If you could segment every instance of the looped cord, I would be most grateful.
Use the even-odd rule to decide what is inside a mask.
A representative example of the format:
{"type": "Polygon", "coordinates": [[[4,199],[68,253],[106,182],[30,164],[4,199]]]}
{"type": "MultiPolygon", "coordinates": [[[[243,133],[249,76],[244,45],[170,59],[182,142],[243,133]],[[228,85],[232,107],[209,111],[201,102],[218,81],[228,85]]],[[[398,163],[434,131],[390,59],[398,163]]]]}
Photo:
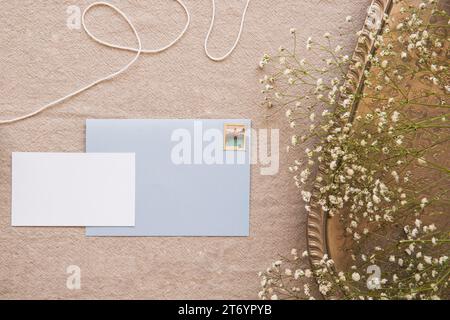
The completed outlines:
{"type": "Polygon", "coordinates": [[[222,56],[218,57],[213,57],[209,52],[207,48],[208,44],[208,41],[214,25],[216,7],[215,6],[215,0],[212,0],[212,17],[209,29],[205,38],[204,45],[204,50],[208,58],[212,60],[217,62],[222,61],[225,59],[233,52],[237,45],[240,39],[243,29],[245,20],[245,16],[250,2],[250,0],[247,0],[246,4],[244,8],[241,20],[240,27],[237,37],[233,45],[229,51],[222,56]]]}
{"type": "MultiPolygon", "coordinates": [[[[82,18],[82,26],[87,35],[93,40],[100,44],[112,48],[134,52],[137,54],[128,63],[118,70],[87,85],[65,96],[51,102],[32,112],[22,116],[5,120],[0,120],[0,125],[14,123],[34,116],[46,110],[51,107],[69,99],[97,85],[98,84],[111,79],[123,73],[132,65],[136,62],[142,53],[145,54],[159,53],[168,49],[174,45],[183,37],[189,26],[191,17],[188,10],[184,3],[180,0],[174,0],[184,9],[187,19],[185,26],[178,36],[171,42],[165,46],[155,49],[143,49],[141,39],[135,27],[125,13],[115,6],[106,2],[95,2],[90,5],[83,11],[82,18]],[[109,43],[98,38],[90,32],[85,23],[85,16],[93,7],[105,6],[110,8],[120,15],[126,22],[133,32],[139,47],[136,48],[118,45],[109,43]]],[[[239,31],[238,36],[233,46],[224,56],[216,58],[211,56],[208,52],[207,47],[207,42],[213,27],[215,11],[215,2],[212,0],[213,12],[210,28],[205,39],[204,47],[206,55],[213,61],[221,61],[228,57],[236,47],[242,32],[245,16],[250,0],[247,1],[243,14],[239,31]]]]}
{"type": "Polygon", "coordinates": [[[114,9],[121,14],[130,26],[133,26],[127,16],[116,7],[111,4],[104,2],[96,2],[87,7],[84,11],[82,17],[82,24],[84,30],[91,39],[98,43],[108,47],[123,50],[134,52],[138,52],[146,54],[160,53],[168,49],[178,42],[183,36],[189,27],[191,18],[188,10],[184,3],[180,0],[174,0],[183,8],[186,15],[187,19],[186,23],[183,29],[177,37],[171,42],[165,46],[155,49],[150,49],[136,48],[112,44],[108,42],[101,40],[91,33],[85,24],[85,16],[88,11],[92,8],[96,6],[107,6],[114,9]]]}

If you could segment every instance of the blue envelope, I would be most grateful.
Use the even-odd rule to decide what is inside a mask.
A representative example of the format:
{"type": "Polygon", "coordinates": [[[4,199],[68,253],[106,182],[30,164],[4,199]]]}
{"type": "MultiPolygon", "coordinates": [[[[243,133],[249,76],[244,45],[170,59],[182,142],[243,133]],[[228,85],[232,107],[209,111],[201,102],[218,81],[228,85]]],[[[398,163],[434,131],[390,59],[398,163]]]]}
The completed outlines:
{"type": "Polygon", "coordinates": [[[251,122],[247,119],[217,119],[193,120],[159,119],[155,120],[86,120],[86,152],[118,152],[135,153],[136,164],[135,219],[135,227],[86,227],[86,236],[249,236],[250,152],[250,132],[251,122]]]}

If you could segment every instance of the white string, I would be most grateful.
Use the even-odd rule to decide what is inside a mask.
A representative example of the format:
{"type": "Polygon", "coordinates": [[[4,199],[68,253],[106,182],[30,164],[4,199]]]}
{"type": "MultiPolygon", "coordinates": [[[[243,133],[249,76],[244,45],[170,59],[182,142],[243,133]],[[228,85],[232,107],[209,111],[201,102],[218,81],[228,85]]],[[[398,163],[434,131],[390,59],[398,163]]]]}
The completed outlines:
{"type": "Polygon", "coordinates": [[[83,13],[82,19],[83,29],[91,39],[98,43],[108,47],[134,52],[138,52],[147,54],[158,53],[165,51],[171,47],[180,40],[187,30],[189,26],[190,22],[190,15],[188,10],[184,3],[180,0],[174,0],[182,6],[185,12],[187,19],[186,23],[183,29],[179,35],[171,42],[167,45],[163,47],[155,49],[142,49],[124,46],[116,45],[102,40],[93,35],[86,26],[84,16],[92,7],[102,5],[110,7],[114,9],[120,13],[127,21],[131,26],[131,23],[124,13],[112,5],[108,3],[104,2],[98,2],[94,3],[87,7],[83,13]]]}
{"type": "MultiPolygon", "coordinates": [[[[178,42],[183,36],[189,27],[190,21],[190,15],[188,10],[184,3],[180,0],[174,0],[184,8],[187,19],[184,29],[180,33],[174,40],[165,46],[155,49],[143,49],[142,46],[141,39],[135,27],[125,13],[115,6],[106,2],[95,2],[90,5],[83,11],[82,18],[82,26],[87,35],[93,40],[98,43],[111,48],[135,52],[136,54],[129,62],[117,71],[98,79],[91,83],[77,90],[49,103],[34,111],[25,115],[10,119],[0,120],[0,125],[14,123],[34,116],[46,110],[95,86],[98,84],[111,79],[126,71],[130,66],[134,64],[142,53],[146,54],[159,53],[168,49],[178,42]],[[122,16],[132,30],[136,38],[138,44],[137,48],[130,47],[112,44],[98,38],[90,32],[85,23],[85,17],[88,11],[97,6],[107,6],[122,16]]],[[[212,4],[213,10],[211,24],[204,43],[205,52],[209,59],[216,61],[221,61],[228,57],[236,47],[239,41],[243,28],[246,13],[250,0],[247,0],[243,13],[239,32],[235,42],[231,49],[223,56],[219,57],[214,57],[210,55],[207,49],[207,43],[214,24],[215,8],[215,1],[212,0],[212,4]]]]}
{"type": "Polygon", "coordinates": [[[216,7],[215,9],[215,0],[212,0],[212,17],[209,29],[205,38],[204,45],[204,49],[207,56],[210,59],[217,62],[222,61],[225,59],[233,52],[237,45],[240,39],[243,29],[244,25],[245,17],[249,4],[250,0],[247,0],[246,4],[244,8],[241,20],[240,27],[237,37],[233,45],[229,51],[225,54],[223,56],[217,57],[213,57],[209,52],[207,48],[208,44],[209,37],[214,25],[216,7]]]}
{"type": "Polygon", "coordinates": [[[126,71],[129,67],[135,63],[139,57],[141,53],[156,53],[164,51],[174,45],[185,33],[190,23],[190,15],[184,3],[180,0],[175,0],[182,6],[186,13],[187,17],[187,21],[185,26],[181,33],[172,42],[165,46],[157,49],[142,49],[141,39],[135,27],[125,13],[113,5],[105,2],[95,2],[90,5],[83,11],[82,18],[82,25],[84,30],[91,39],[103,45],[114,48],[136,52],[136,55],[125,65],[121,69],[106,76],[98,79],[91,83],[65,96],[51,102],[32,112],[22,116],[5,120],[0,120],[0,125],[14,123],[34,116],[46,110],[51,107],[79,94],[89,89],[102,82],[106,81],[115,77],[126,71]],[[90,32],[85,23],[85,17],[88,11],[97,6],[106,6],[117,12],[127,23],[133,32],[138,44],[138,48],[133,48],[111,44],[105,41],[99,39],[90,32]]]}

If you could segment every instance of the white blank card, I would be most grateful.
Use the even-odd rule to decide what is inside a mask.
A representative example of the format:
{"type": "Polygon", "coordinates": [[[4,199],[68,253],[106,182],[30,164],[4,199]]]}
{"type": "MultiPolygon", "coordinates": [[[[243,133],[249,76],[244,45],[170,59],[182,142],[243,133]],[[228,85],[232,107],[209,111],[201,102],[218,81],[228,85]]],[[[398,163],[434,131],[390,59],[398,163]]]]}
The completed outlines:
{"type": "Polygon", "coordinates": [[[135,155],[130,153],[12,153],[12,226],[134,226],[135,222],[135,155]]]}

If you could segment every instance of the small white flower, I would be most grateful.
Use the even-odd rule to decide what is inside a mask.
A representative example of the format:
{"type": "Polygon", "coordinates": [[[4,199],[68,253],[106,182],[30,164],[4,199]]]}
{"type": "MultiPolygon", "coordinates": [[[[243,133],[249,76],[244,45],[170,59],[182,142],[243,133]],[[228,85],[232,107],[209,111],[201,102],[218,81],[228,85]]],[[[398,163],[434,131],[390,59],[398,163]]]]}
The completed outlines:
{"type": "Polygon", "coordinates": [[[421,201],[420,207],[423,209],[428,203],[428,199],[425,197],[426,198],[422,198],[421,201]]]}
{"type": "Polygon", "coordinates": [[[397,183],[399,182],[399,176],[398,174],[395,170],[391,172],[391,174],[397,183]]]}
{"type": "Polygon", "coordinates": [[[352,274],[352,280],[356,282],[360,280],[361,278],[359,273],[355,272],[353,273],[352,274]]]}
{"type": "Polygon", "coordinates": [[[291,137],[291,142],[293,146],[297,145],[298,143],[298,136],[294,135],[291,137]]]}
{"type": "Polygon", "coordinates": [[[307,44],[306,46],[307,50],[311,50],[312,48],[312,37],[309,37],[307,40],[307,44]]]}
{"type": "Polygon", "coordinates": [[[382,201],[381,200],[378,196],[374,194],[372,197],[372,198],[374,202],[374,203],[378,204],[382,201]]]}
{"type": "Polygon", "coordinates": [[[305,275],[304,271],[300,269],[297,269],[294,274],[294,279],[296,280],[305,275]]]}
{"type": "Polygon", "coordinates": [[[418,163],[422,165],[425,165],[427,163],[425,159],[422,157],[421,157],[417,159],[418,163]]]}
{"type": "Polygon", "coordinates": [[[302,197],[304,202],[309,203],[311,198],[311,194],[312,196],[311,192],[301,190],[303,191],[301,191],[302,197]]]}
{"type": "Polygon", "coordinates": [[[391,119],[394,123],[398,122],[400,115],[400,113],[396,111],[394,111],[391,117],[391,119]]]}
{"type": "Polygon", "coordinates": [[[304,293],[306,296],[310,296],[310,288],[308,284],[304,284],[304,293]]]}
{"type": "Polygon", "coordinates": [[[337,167],[337,162],[336,161],[332,161],[330,164],[330,168],[331,170],[335,170],[337,167]]]}
{"type": "Polygon", "coordinates": [[[316,84],[319,88],[320,85],[321,87],[323,83],[323,79],[321,78],[319,78],[316,83],[316,84]]]}

